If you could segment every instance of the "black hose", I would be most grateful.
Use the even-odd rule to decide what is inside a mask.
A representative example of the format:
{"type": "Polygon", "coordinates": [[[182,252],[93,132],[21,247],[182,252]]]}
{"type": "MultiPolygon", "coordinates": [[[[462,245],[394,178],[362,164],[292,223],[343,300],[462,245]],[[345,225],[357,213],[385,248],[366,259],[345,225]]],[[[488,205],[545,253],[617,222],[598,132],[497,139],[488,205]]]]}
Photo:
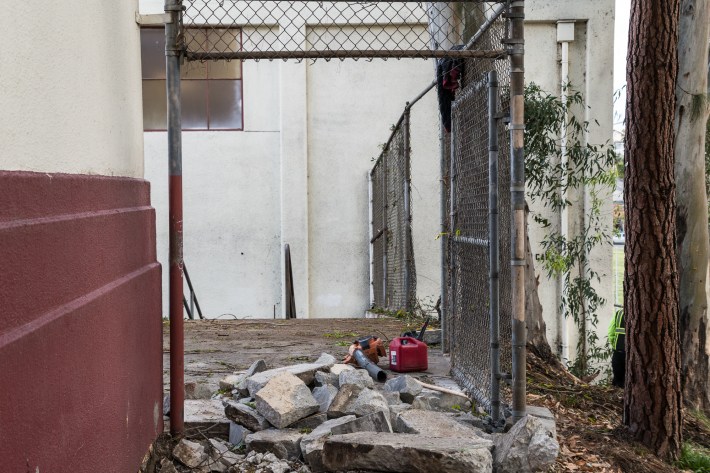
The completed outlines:
{"type": "Polygon", "coordinates": [[[362,350],[358,349],[353,352],[353,356],[357,362],[360,367],[368,371],[369,375],[375,380],[379,382],[385,382],[387,378],[387,374],[381,369],[376,365],[369,360],[362,350]]]}

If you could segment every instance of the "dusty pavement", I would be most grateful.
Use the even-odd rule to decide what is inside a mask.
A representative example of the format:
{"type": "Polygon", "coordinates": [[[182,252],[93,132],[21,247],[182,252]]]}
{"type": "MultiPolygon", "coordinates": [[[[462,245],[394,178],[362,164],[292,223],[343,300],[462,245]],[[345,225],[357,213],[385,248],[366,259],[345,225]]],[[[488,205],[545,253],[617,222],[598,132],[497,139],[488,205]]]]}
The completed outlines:
{"type": "MultiPolygon", "coordinates": [[[[213,392],[217,390],[219,379],[235,371],[246,370],[255,360],[264,359],[270,368],[315,361],[323,351],[341,359],[346,355],[348,346],[355,338],[372,335],[384,338],[386,342],[406,330],[405,322],[392,318],[368,319],[352,319],[254,319],[185,321],[185,381],[206,384],[213,392]]],[[[437,347],[429,347],[429,370],[417,376],[423,380],[447,386],[452,381],[448,378],[449,362],[437,347]]],[[[165,393],[169,392],[169,326],[166,320],[163,332],[163,376],[165,393]]],[[[384,369],[387,365],[387,360],[381,360],[379,366],[384,369]]]]}

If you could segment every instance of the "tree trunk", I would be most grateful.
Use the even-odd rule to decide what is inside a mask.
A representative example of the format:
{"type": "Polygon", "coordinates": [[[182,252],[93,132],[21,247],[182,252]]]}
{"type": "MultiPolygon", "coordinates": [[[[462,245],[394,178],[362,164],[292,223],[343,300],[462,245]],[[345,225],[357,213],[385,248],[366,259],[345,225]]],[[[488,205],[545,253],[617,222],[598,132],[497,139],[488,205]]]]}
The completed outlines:
{"type": "Polygon", "coordinates": [[[706,284],[709,247],[707,197],[705,185],[705,135],[709,108],[703,103],[699,110],[692,104],[708,90],[708,79],[706,67],[708,59],[708,36],[710,32],[710,0],[681,0],[681,10],[679,26],[678,61],[675,120],[676,141],[675,148],[675,168],[677,211],[676,221],[677,235],[678,267],[680,279],[680,304],[679,308],[682,368],[681,375],[684,403],[691,408],[707,410],[710,406],[708,380],[710,375],[706,347],[706,330],[708,326],[706,284]]]}
{"type": "Polygon", "coordinates": [[[625,147],[626,170],[624,195],[626,220],[625,285],[624,301],[627,337],[626,375],[624,404],[625,420],[632,435],[662,457],[673,460],[679,456],[682,438],[682,398],[680,384],[680,362],[678,312],[678,281],[676,265],[675,234],[674,130],[673,125],[677,64],[678,19],[680,0],[632,0],[627,63],[627,92],[626,115],[627,131],[625,147]]]}
{"type": "MultiPolygon", "coordinates": [[[[550,363],[557,365],[559,361],[552,351],[546,336],[546,326],[543,316],[543,309],[539,299],[538,289],[539,285],[539,281],[535,271],[534,264],[529,237],[527,237],[526,244],[525,294],[525,312],[527,332],[527,345],[529,349],[542,359],[550,363]]],[[[527,231],[525,235],[530,235],[527,231]]]]}

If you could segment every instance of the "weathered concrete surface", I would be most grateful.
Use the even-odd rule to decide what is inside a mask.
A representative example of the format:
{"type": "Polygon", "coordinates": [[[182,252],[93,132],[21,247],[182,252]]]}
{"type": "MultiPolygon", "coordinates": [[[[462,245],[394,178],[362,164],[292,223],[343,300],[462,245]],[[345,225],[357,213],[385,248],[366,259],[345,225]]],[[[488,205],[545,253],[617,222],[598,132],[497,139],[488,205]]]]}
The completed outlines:
{"type": "Polygon", "coordinates": [[[337,360],[331,355],[324,353],[313,363],[307,363],[288,366],[264,371],[253,375],[246,380],[246,386],[251,396],[255,397],[256,393],[260,390],[274,377],[284,372],[290,373],[296,376],[306,384],[311,384],[314,380],[315,372],[319,370],[326,370],[332,367],[337,360]]]}
{"type": "Polygon", "coordinates": [[[229,467],[234,465],[243,460],[246,456],[235,454],[229,450],[229,446],[225,443],[215,439],[208,439],[210,449],[209,453],[211,458],[215,465],[220,465],[224,467],[222,471],[227,471],[229,467]]]}
{"type": "Polygon", "coordinates": [[[373,414],[355,419],[349,422],[334,426],[331,430],[333,435],[339,435],[358,432],[381,432],[392,433],[393,430],[390,422],[389,415],[381,411],[373,414]]]}
{"type": "Polygon", "coordinates": [[[536,471],[546,471],[555,461],[559,452],[559,445],[551,432],[535,416],[526,416],[515,424],[509,432],[498,437],[495,444],[495,464],[497,473],[528,473],[536,471]]]}
{"type": "Polygon", "coordinates": [[[444,411],[457,410],[461,410],[465,411],[471,408],[471,403],[466,397],[427,389],[423,389],[421,393],[415,397],[411,405],[416,409],[444,411]]]}
{"type": "Polygon", "coordinates": [[[224,415],[230,420],[245,427],[253,432],[264,430],[270,428],[271,426],[264,416],[251,407],[243,403],[228,401],[226,406],[224,408],[224,415]]]}
{"type": "Polygon", "coordinates": [[[273,453],[277,458],[290,461],[299,459],[301,455],[300,441],[305,435],[294,429],[269,429],[252,434],[247,436],[246,441],[247,450],[262,453],[273,453]]]}
{"type": "Polygon", "coordinates": [[[459,422],[451,415],[441,412],[413,409],[402,412],[398,417],[394,426],[395,432],[401,433],[420,434],[424,434],[434,437],[459,437],[466,438],[474,436],[474,435],[488,440],[493,439],[490,435],[471,426],[459,422]]]}
{"type": "Polygon", "coordinates": [[[317,371],[315,374],[315,385],[318,386],[331,385],[337,388],[339,385],[339,375],[329,372],[317,371]]]}
{"type": "Polygon", "coordinates": [[[400,400],[410,404],[414,401],[415,397],[421,393],[423,388],[419,382],[411,376],[405,375],[401,375],[394,378],[391,378],[386,382],[384,387],[385,391],[399,393],[400,400]]]}
{"type": "Polygon", "coordinates": [[[228,439],[230,421],[224,416],[224,408],[221,401],[216,399],[200,399],[196,400],[185,400],[184,407],[184,422],[185,428],[188,438],[197,438],[202,439],[206,436],[213,437],[217,437],[226,440],[228,439]]]}
{"type": "Polygon", "coordinates": [[[252,434],[253,432],[241,425],[234,422],[230,422],[230,427],[229,431],[228,442],[233,445],[240,445],[244,443],[247,435],[252,434]]]}
{"type": "Polygon", "coordinates": [[[331,404],[328,413],[328,418],[334,418],[349,415],[365,416],[380,411],[389,414],[389,407],[387,401],[381,393],[367,388],[364,389],[356,385],[351,384],[342,387],[331,404]]]}
{"type": "Polygon", "coordinates": [[[257,411],[267,419],[274,426],[281,429],[286,427],[300,419],[306,417],[319,411],[319,404],[303,381],[290,372],[284,371],[271,378],[265,386],[255,394],[257,411]]]}
{"type": "Polygon", "coordinates": [[[319,405],[319,412],[324,413],[328,411],[328,409],[336,396],[339,390],[334,386],[330,385],[325,385],[314,388],[312,392],[313,397],[315,398],[319,405]]]}
{"type": "Polygon", "coordinates": [[[192,469],[199,468],[203,468],[207,466],[208,456],[203,446],[199,443],[190,441],[186,439],[182,439],[173,450],[173,456],[184,465],[192,469]]]}
{"type": "Polygon", "coordinates": [[[305,429],[310,429],[312,430],[316,428],[320,425],[328,420],[326,413],[317,413],[299,420],[295,422],[288,427],[298,430],[305,429]]]}
{"type": "Polygon", "coordinates": [[[356,368],[352,365],[340,363],[337,363],[330,367],[330,372],[334,374],[339,376],[343,371],[349,370],[353,370],[356,368]]]}
{"type": "Polygon", "coordinates": [[[324,467],[329,471],[362,470],[372,470],[374,466],[378,471],[400,473],[485,473],[492,472],[492,459],[491,452],[492,442],[477,438],[466,439],[458,438],[434,438],[427,435],[411,434],[381,433],[374,435],[368,432],[362,432],[328,437],[324,444],[322,455],[324,467]]]}
{"type": "Polygon", "coordinates": [[[342,371],[339,375],[339,385],[341,388],[346,385],[353,384],[365,388],[374,388],[374,382],[367,371],[363,369],[356,369],[354,370],[346,370],[342,371]]]}
{"type": "Polygon", "coordinates": [[[309,434],[303,437],[300,444],[303,457],[314,473],[324,471],[324,469],[321,456],[325,439],[330,436],[334,427],[353,421],[357,418],[353,415],[329,420],[320,425],[309,434]]]}
{"type": "Polygon", "coordinates": [[[200,399],[210,399],[214,391],[208,384],[202,383],[190,382],[185,384],[185,399],[191,399],[189,400],[200,399]]]}

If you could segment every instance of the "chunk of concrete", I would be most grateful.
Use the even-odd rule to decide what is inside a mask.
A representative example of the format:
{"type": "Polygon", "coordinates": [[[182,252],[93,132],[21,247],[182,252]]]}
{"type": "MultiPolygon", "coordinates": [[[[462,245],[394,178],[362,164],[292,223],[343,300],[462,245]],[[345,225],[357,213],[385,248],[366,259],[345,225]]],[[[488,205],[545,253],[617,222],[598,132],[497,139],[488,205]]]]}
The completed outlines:
{"type": "Polygon", "coordinates": [[[546,471],[555,461],[559,452],[559,445],[551,432],[536,417],[527,415],[513,426],[507,433],[496,438],[495,459],[496,471],[502,473],[529,473],[535,471],[546,471]]]}
{"type": "Polygon", "coordinates": [[[244,379],[244,375],[231,374],[226,376],[219,381],[219,388],[224,391],[231,391],[244,379]]]}
{"type": "Polygon", "coordinates": [[[390,412],[390,422],[392,426],[396,426],[398,416],[402,413],[412,408],[411,404],[401,403],[399,404],[392,404],[389,406],[390,412]]]}
{"type": "Polygon", "coordinates": [[[429,329],[424,332],[423,340],[422,341],[428,345],[439,344],[441,343],[441,329],[429,329]]]}
{"type": "Polygon", "coordinates": [[[349,364],[345,364],[339,363],[340,364],[335,364],[331,367],[330,368],[330,373],[332,373],[339,376],[343,371],[350,370],[355,370],[354,366],[349,364]]]}
{"type": "Polygon", "coordinates": [[[284,429],[280,430],[274,429],[269,429],[251,434],[247,436],[246,441],[247,450],[259,453],[273,453],[277,458],[291,461],[298,460],[301,456],[300,440],[305,436],[297,430],[293,429],[284,429]]]}
{"type": "Polygon", "coordinates": [[[339,387],[344,387],[345,385],[352,384],[357,385],[364,388],[374,388],[374,382],[367,371],[363,369],[355,369],[353,370],[346,370],[342,371],[339,375],[339,387]]]}
{"type": "Polygon", "coordinates": [[[318,371],[315,374],[315,385],[320,386],[331,385],[337,388],[339,385],[339,375],[330,372],[318,371]]]}
{"type": "Polygon", "coordinates": [[[311,392],[313,396],[319,404],[319,412],[323,413],[327,412],[333,400],[337,394],[338,390],[335,386],[329,385],[317,387],[311,392]]]}
{"type": "Polygon", "coordinates": [[[188,438],[194,438],[215,437],[226,440],[229,433],[229,421],[224,415],[224,408],[222,402],[217,399],[201,399],[197,400],[185,400],[184,405],[184,422],[185,430],[188,434],[188,438]]]}
{"type": "Polygon", "coordinates": [[[299,420],[291,424],[290,428],[295,429],[300,431],[305,430],[313,430],[328,420],[326,413],[317,413],[299,420]]]}
{"type": "Polygon", "coordinates": [[[423,389],[421,393],[413,399],[412,406],[416,409],[442,411],[450,411],[454,410],[461,411],[466,411],[470,409],[472,405],[470,401],[466,397],[427,389],[423,389]]]}
{"type": "Polygon", "coordinates": [[[212,395],[213,391],[211,387],[205,383],[187,382],[185,385],[185,399],[191,400],[202,399],[210,399],[212,395]]]}
{"type": "Polygon", "coordinates": [[[268,421],[261,414],[251,407],[243,403],[228,401],[225,406],[224,411],[225,416],[230,420],[245,427],[253,432],[264,430],[271,427],[268,421]]]}
{"type": "Polygon", "coordinates": [[[186,439],[182,439],[173,450],[173,456],[184,465],[192,469],[203,468],[207,467],[208,457],[204,447],[200,444],[186,439]]]}
{"type": "Polygon", "coordinates": [[[230,426],[228,442],[233,445],[238,446],[243,444],[247,435],[254,433],[241,425],[230,421],[230,426]]]}
{"type": "Polygon", "coordinates": [[[284,428],[301,419],[319,411],[320,405],[303,381],[293,374],[288,372],[283,372],[271,378],[263,388],[255,394],[257,411],[267,419],[271,424],[280,429],[284,428]]]}
{"type": "Polygon", "coordinates": [[[210,438],[208,441],[210,449],[210,456],[214,464],[224,466],[223,470],[227,471],[229,467],[233,466],[240,462],[244,459],[244,455],[239,455],[229,450],[229,445],[216,439],[210,438]]]}
{"type": "Polygon", "coordinates": [[[334,426],[331,430],[333,435],[338,435],[359,432],[381,432],[392,433],[392,427],[390,421],[389,415],[381,411],[358,418],[346,423],[334,426]]]}
{"type": "Polygon", "coordinates": [[[163,458],[161,461],[160,473],[178,473],[178,471],[175,466],[174,463],[166,458],[163,458]]]}
{"type": "Polygon", "coordinates": [[[458,437],[467,438],[475,435],[488,440],[493,439],[490,435],[472,426],[457,421],[453,415],[441,412],[414,409],[410,409],[401,413],[397,418],[394,428],[395,432],[401,433],[420,434],[425,434],[434,437],[458,437]]]}
{"type": "Polygon", "coordinates": [[[322,456],[324,467],[329,471],[373,470],[398,473],[423,472],[467,473],[478,472],[485,473],[492,472],[492,459],[491,452],[492,442],[477,438],[435,438],[428,435],[412,434],[380,433],[374,435],[369,432],[361,432],[342,435],[334,435],[325,440],[322,456]]]}
{"type": "Polygon", "coordinates": [[[329,420],[320,425],[309,434],[302,438],[300,445],[303,456],[313,472],[320,472],[324,471],[321,457],[324,441],[331,434],[334,427],[350,422],[357,418],[353,415],[329,420]]]}
{"type": "Polygon", "coordinates": [[[391,378],[386,382],[384,387],[385,391],[399,393],[400,400],[411,405],[415,398],[415,397],[421,393],[423,388],[417,380],[408,375],[401,375],[394,378],[391,378]]]}
{"type": "Polygon", "coordinates": [[[526,414],[537,418],[543,425],[552,435],[555,439],[557,434],[556,427],[556,423],[554,415],[548,408],[536,406],[526,406],[526,414]]]}
{"type": "Polygon", "coordinates": [[[252,397],[268,383],[271,379],[280,374],[286,372],[294,375],[303,381],[306,385],[311,384],[314,380],[316,371],[328,369],[335,364],[336,360],[333,356],[324,353],[313,363],[307,363],[263,371],[255,374],[246,379],[246,386],[249,392],[252,397]]]}
{"type": "Polygon", "coordinates": [[[387,401],[382,394],[371,389],[363,388],[352,384],[342,386],[327,412],[329,418],[335,418],[347,415],[355,415],[359,417],[375,413],[381,411],[389,415],[389,407],[387,401]]]}
{"type": "Polygon", "coordinates": [[[382,394],[387,401],[390,406],[399,404],[403,403],[398,392],[385,391],[381,391],[382,394]]]}

